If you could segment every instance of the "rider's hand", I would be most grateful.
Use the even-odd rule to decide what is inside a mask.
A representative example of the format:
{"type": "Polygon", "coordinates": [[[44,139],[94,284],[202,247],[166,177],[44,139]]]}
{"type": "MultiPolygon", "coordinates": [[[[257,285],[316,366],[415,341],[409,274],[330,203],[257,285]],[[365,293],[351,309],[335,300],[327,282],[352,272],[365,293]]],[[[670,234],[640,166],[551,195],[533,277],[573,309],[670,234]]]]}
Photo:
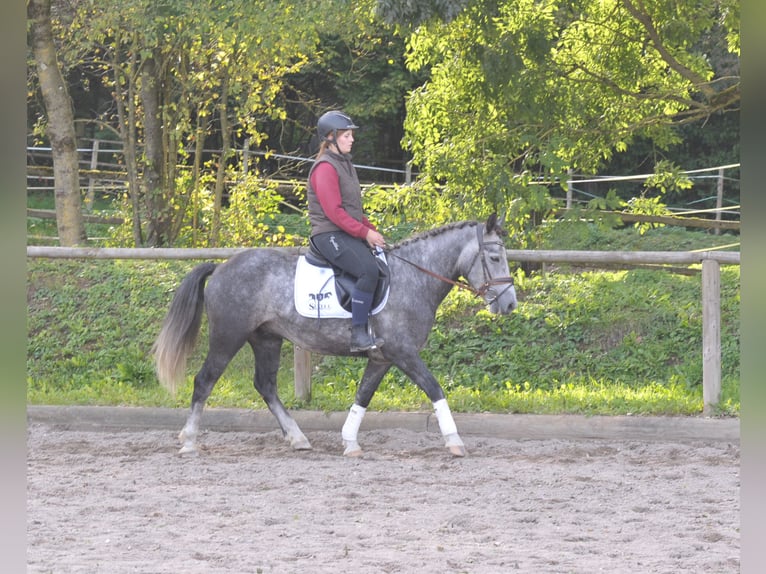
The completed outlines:
{"type": "Polygon", "coordinates": [[[368,244],[372,247],[379,247],[383,248],[385,245],[385,241],[384,237],[380,233],[372,229],[368,229],[367,233],[365,238],[368,244]]]}

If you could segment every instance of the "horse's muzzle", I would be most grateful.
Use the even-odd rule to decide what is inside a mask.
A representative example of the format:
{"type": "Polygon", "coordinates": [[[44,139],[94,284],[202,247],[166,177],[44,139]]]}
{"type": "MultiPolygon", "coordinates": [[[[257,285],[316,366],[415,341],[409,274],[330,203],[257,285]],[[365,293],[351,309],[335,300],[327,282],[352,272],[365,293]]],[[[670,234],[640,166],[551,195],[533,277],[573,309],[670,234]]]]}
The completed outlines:
{"type": "Polygon", "coordinates": [[[514,285],[510,282],[509,284],[491,287],[486,293],[485,298],[488,304],[491,313],[504,315],[513,312],[518,306],[514,285]]]}

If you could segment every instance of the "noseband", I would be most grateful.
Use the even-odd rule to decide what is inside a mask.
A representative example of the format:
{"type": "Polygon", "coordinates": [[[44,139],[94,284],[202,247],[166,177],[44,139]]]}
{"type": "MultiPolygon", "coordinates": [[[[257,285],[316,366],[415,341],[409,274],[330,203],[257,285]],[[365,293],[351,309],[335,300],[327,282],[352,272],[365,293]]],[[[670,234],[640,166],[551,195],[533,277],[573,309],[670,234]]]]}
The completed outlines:
{"type": "Polygon", "coordinates": [[[415,263],[393,253],[391,255],[409,264],[424,273],[445,282],[470,292],[477,296],[484,298],[488,293],[493,292],[496,285],[508,285],[491,299],[486,302],[491,305],[509,289],[513,286],[513,277],[492,278],[486,258],[485,246],[490,245],[503,245],[502,241],[485,242],[483,236],[483,227],[480,223],[477,227],[477,237],[478,249],[469,267],[469,272],[474,266],[480,255],[484,278],[484,282],[480,287],[476,288],[466,282],[453,280],[425,268],[415,263]]]}

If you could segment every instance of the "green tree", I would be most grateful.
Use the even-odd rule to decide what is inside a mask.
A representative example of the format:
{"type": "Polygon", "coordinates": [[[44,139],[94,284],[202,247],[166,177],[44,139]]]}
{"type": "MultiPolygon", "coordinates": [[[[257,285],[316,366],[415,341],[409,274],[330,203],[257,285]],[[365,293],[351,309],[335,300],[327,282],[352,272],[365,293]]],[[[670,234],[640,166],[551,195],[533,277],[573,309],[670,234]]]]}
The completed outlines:
{"type": "Polygon", "coordinates": [[[50,142],[52,149],[57,230],[61,246],[74,246],[85,242],[87,238],[84,227],[79,182],[78,156],[72,103],[59,65],[51,18],[51,0],[29,0],[27,6],[31,47],[36,64],[37,79],[43,99],[47,116],[46,134],[50,142]]]}
{"type": "Polygon", "coordinates": [[[163,245],[172,243],[192,210],[198,193],[214,194],[213,213],[210,222],[210,243],[217,243],[224,189],[235,161],[231,152],[235,140],[259,143],[264,135],[259,125],[265,120],[284,118],[286,113],[275,104],[285,78],[306,64],[317,47],[319,27],[340,30],[350,17],[337,2],[304,0],[286,3],[246,0],[188,2],[184,0],[99,0],[83,0],[76,5],[76,14],[61,38],[68,67],[87,67],[98,77],[114,96],[114,106],[94,120],[115,130],[124,144],[133,220],[133,239],[136,244],[163,245]],[[210,166],[202,165],[201,154],[204,142],[217,144],[222,151],[210,166]],[[192,179],[176,170],[190,156],[194,148],[192,179]],[[216,174],[212,189],[200,189],[206,180],[200,173],[208,167],[216,174]],[[181,188],[176,188],[179,181],[188,182],[181,188]]]}
{"type": "MultiPolygon", "coordinates": [[[[354,146],[354,159],[356,163],[402,168],[408,156],[401,146],[405,108],[405,95],[422,81],[423,77],[408,71],[404,63],[405,38],[390,27],[372,19],[371,14],[359,8],[349,26],[335,32],[321,27],[316,55],[297,73],[287,79],[282,97],[290,129],[277,134],[268,143],[289,152],[300,146],[308,153],[316,152],[315,131],[316,118],[328,109],[339,108],[350,114],[363,129],[354,146]]],[[[381,173],[363,172],[359,175],[364,178],[372,176],[380,182],[381,173]]]]}
{"type": "Polygon", "coordinates": [[[430,80],[412,93],[408,101],[405,142],[427,181],[443,183],[454,201],[473,209],[485,209],[487,204],[512,206],[518,226],[523,226],[531,214],[550,206],[538,183],[564,182],[569,169],[593,173],[617,151],[625,150],[637,137],[646,138],[663,149],[679,141],[677,127],[739,106],[739,80],[735,66],[727,75],[718,75],[700,48],[708,37],[722,38],[730,54],[739,54],[739,7],[733,0],[708,0],[692,3],[675,0],[580,0],[575,2],[556,0],[473,0],[456,15],[436,12],[409,36],[408,62],[412,70],[430,69],[430,80]]]}

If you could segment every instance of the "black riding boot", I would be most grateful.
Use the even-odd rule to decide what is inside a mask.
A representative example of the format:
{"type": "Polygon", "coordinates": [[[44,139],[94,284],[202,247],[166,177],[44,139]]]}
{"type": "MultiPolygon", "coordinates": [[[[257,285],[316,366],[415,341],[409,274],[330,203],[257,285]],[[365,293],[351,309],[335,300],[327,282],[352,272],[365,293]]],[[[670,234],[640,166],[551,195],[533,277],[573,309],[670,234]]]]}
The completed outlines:
{"type": "Polygon", "coordinates": [[[351,342],[350,348],[351,352],[360,352],[375,349],[377,348],[376,341],[372,337],[369,332],[367,323],[360,325],[352,325],[351,342]]]}
{"type": "Polygon", "coordinates": [[[383,344],[381,340],[373,339],[368,328],[368,320],[369,314],[372,304],[373,294],[355,288],[352,294],[352,328],[350,348],[351,352],[360,352],[374,349],[383,344]]]}

